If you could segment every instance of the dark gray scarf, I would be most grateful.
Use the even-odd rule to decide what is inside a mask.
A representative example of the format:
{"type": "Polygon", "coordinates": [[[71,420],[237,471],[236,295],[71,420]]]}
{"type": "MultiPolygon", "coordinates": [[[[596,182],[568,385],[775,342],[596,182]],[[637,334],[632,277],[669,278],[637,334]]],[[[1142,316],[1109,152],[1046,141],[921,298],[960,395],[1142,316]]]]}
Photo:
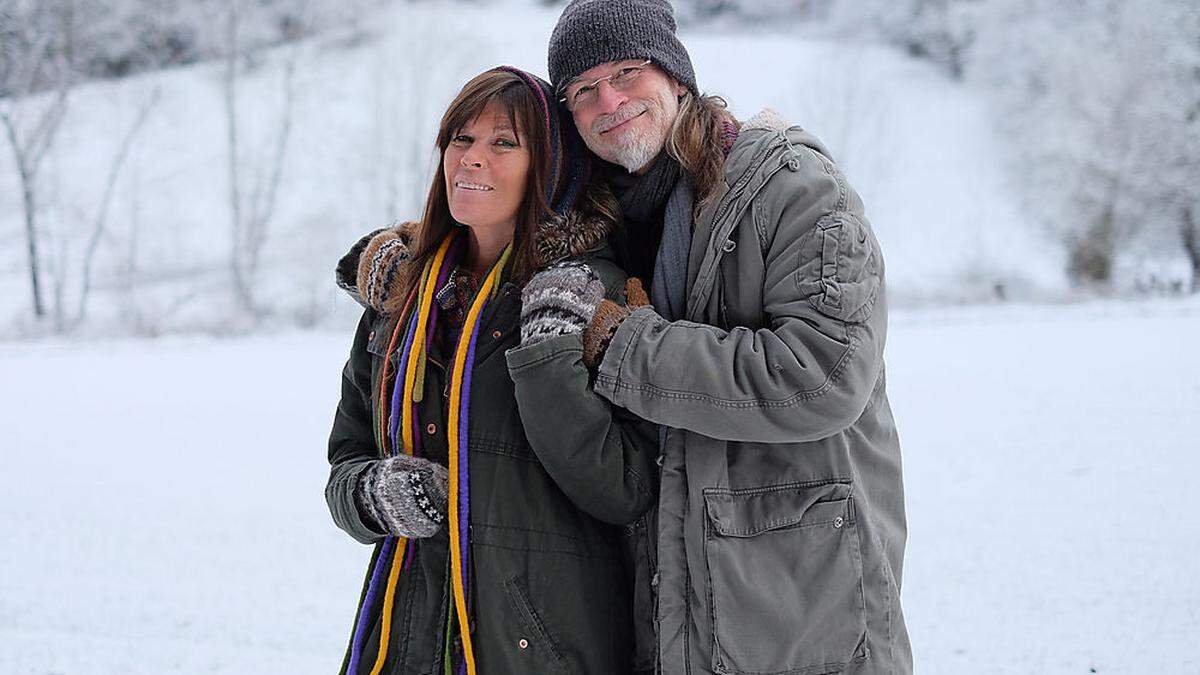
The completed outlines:
{"type": "Polygon", "coordinates": [[[626,220],[636,223],[643,223],[655,219],[664,202],[662,239],[656,255],[649,297],[656,310],[668,320],[678,320],[684,316],[686,309],[686,290],[687,270],[691,244],[693,196],[690,184],[677,161],[664,152],[652,164],[648,171],[640,176],[626,174],[613,176],[612,182],[626,220]]]}

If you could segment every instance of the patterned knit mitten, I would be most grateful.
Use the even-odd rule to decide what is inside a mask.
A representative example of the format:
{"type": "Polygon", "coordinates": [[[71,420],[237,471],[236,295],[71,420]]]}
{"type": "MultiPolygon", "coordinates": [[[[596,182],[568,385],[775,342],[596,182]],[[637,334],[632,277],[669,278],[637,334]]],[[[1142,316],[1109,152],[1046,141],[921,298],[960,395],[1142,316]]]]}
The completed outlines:
{"type": "Polygon", "coordinates": [[[407,288],[401,279],[405,274],[406,262],[410,257],[410,235],[406,225],[389,228],[375,234],[362,249],[357,272],[357,291],[367,305],[385,314],[397,314],[402,310],[405,299],[399,289],[407,288]]]}
{"type": "Polygon", "coordinates": [[[639,279],[631,276],[626,283],[626,305],[620,305],[606,299],[601,302],[584,333],[583,340],[583,362],[590,368],[594,368],[601,361],[606,350],[621,323],[635,310],[650,303],[639,279]]]}
{"type": "Polygon", "coordinates": [[[591,321],[596,309],[604,298],[605,289],[599,278],[587,265],[577,262],[562,262],[550,266],[534,275],[522,291],[521,332],[521,346],[526,347],[557,336],[583,332],[591,321]]]}
{"type": "Polygon", "coordinates": [[[445,519],[448,502],[448,470],[438,463],[404,454],[376,461],[361,476],[354,495],[363,513],[388,534],[408,538],[420,538],[429,537],[437,533],[445,519]]]}

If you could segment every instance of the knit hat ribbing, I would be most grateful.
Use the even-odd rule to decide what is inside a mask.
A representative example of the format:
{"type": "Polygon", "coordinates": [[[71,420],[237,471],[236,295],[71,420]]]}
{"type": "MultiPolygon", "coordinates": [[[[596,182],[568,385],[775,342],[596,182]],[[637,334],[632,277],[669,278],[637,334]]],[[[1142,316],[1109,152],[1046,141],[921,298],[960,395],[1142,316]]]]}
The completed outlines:
{"type": "Polygon", "coordinates": [[[562,13],[550,39],[548,53],[548,71],[556,91],[560,90],[569,80],[602,63],[631,59],[650,59],[694,94],[699,94],[692,64],[687,51],[675,35],[676,26],[672,5],[666,0],[572,0],[562,13]]]}

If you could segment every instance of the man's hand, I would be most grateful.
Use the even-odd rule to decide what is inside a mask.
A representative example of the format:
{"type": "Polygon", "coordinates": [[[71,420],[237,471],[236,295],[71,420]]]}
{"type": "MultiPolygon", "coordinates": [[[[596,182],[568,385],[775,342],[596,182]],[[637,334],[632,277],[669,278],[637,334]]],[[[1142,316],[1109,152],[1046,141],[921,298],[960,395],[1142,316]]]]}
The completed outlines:
{"type": "Polygon", "coordinates": [[[587,265],[577,262],[565,262],[555,264],[534,275],[522,291],[521,332],[521,347],[530,346],[559,335],[580,334],[588,327],[604,297],[605,289],[599,278],[587,265]]]}
{"type": "Polygon", "coordinates": [[[626,281],[626,302],[623,306],[606,299],[600,304],[584,334],[584,349],[583,360],[588,367],[594,369],[602,359],[607,348],[622,321],[635,310],[650,303],[639,279],[632,277],[626,281]]]}

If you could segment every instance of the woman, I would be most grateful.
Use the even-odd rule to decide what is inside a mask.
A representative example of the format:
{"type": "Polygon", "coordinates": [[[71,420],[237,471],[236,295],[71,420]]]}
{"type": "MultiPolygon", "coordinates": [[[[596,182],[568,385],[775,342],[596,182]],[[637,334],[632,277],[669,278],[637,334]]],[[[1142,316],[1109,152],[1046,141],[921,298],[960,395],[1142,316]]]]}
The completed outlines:
{"type": "Polygon", "coordinates": [[[441,158],[421,221],[379,231],[361,239],[338,265],[338,283],[366,306],[343,377],[342,392],[329,444],[331,472],[326,494],[335,523],[358,541],[375,545],[342,673],[628,673],[631,663],[632,586],[622,562],[624,526],[637,521],[652,503],[654,430],[611,409],[590,391],[581,357],[583,332],[600,301],[619,297],[625,280],[605,243],[613,222],[610,195],[588,183],[587,156],[571,125],[561,120],[550,85],[515,68],[496,68],[473,78],[448,107],[437,137],[441,158]],[[535,361],[540,344],[580,341],[572,363],[562,363],[554,392],[516,388],[504,355],[511,347],[535,361]],[[585,282],[562,288],[562,276],[585,282]]]}

